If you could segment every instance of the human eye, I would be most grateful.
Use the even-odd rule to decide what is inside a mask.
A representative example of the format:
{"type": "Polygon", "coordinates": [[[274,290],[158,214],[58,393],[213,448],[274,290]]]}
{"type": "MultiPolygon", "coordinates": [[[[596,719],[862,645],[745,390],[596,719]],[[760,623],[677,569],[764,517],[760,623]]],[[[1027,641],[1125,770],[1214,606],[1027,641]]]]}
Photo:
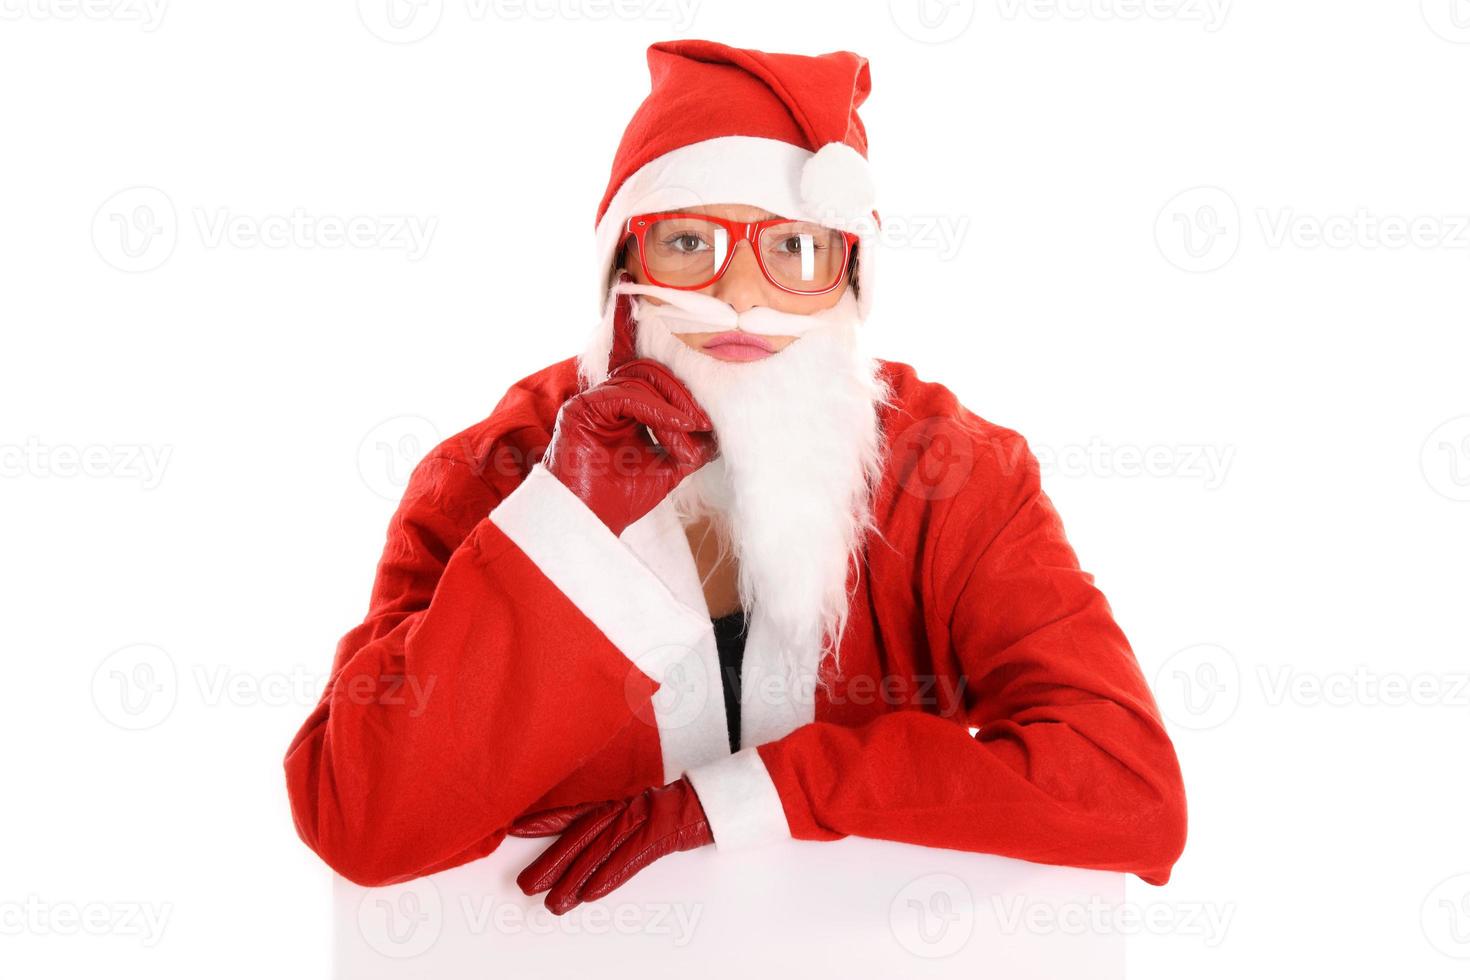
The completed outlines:
{"type": "Polygon", "coordinates": [[[829,246],[808,234],[800,233],[786,235],[773,242],[773,251],[780,255],[789,256],[798,256],[804,253],[814,253],[826,250],[829,246]]]}
{"type": "Polygon", "coordinates": [[[683,230],[669,233],[660,239],[660,245],[669,251],[682,255],[690,255],[711,249],[712,245],[698,233],[692,230],[683,230]]]}

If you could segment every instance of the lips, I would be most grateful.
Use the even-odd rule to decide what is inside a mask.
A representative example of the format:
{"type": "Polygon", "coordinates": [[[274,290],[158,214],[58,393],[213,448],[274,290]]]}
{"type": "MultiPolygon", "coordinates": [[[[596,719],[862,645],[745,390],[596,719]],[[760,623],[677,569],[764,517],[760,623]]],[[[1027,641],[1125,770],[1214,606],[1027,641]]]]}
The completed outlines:
{"type": "Polygon", "coordinates": [[[771,343],[761,336],[737,330],[721,333],[709,339],[701,348],[704,352],[721,359],[735,361],[750,361],[767,357],[776,352],[771,343]]]}

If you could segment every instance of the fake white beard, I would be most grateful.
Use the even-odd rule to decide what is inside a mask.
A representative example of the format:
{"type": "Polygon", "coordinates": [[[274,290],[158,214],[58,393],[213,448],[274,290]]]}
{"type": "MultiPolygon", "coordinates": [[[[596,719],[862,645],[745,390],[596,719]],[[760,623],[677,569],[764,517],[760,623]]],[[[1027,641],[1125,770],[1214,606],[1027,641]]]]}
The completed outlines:
{"type": "MultiPolygon", "coordinates": [[[[849,611],[847,580],[850,563],[861,560],[862,539],[872,528],[871,498],[883,464],[878,409],[891,395],[874,360],[859,353],[856,300],[849,289],[835,307],[807,317],[759,307],[741,314],[709,295],[673,292],[665,306],[635,299],[636,353],[667,365],[712,419],[720,456],[685,479],[673,493],[676,509],[684,521],[707,515],[737,562],[740,602],[748,618],[767,617],[789,667],[800,678],[815,678],[827,652],[836,656],[849,611]],[[738,327],[755,332],[799,336],[782,351],[754,362],[726,362],[687,346],[675,332],[710,332],[738,327]]],[[[630,284],[632,293],[658,289],[630,284]]]]}

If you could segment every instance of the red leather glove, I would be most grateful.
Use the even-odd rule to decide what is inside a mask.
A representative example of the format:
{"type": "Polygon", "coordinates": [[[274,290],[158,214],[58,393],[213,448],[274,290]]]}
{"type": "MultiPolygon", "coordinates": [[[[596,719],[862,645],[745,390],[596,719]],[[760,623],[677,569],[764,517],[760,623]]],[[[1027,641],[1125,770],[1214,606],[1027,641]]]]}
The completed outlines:
{"type": "Polygon", "coordinates": [[[620,801],[608,801],[587,802],[550,808],[522,816],[512,823],[508,830],[510,836],[529,838],[552,836],[559,834],[578,818],[593,810],[616,805],[620,801]]]}
{"type": "Polygon", "coordinates": [[[617,297],[610,375],[607,380],[570,398],[559,410],[551,442],[543,459],[548,470],[584,502],[615,535],[656,507],[684,478],[715,457],[717,450],[710,420],[686,388],[669,369],[654,360],[633,358],[632,297],[624,293],[617,297]]]}
{"type": "Polygon", "coordinates": [[[657,859],[675,852],[689,850],[714,843],[707,819],[692,785],[684,776],[668,785],[649,789],[624,801],[589,805],[590,809],[570,822],[562,836],[519,874],[516,882],[528,896],[550,889],[544,904],[553,914],[562,915],[581,903],[603,897],[657,859]]]}

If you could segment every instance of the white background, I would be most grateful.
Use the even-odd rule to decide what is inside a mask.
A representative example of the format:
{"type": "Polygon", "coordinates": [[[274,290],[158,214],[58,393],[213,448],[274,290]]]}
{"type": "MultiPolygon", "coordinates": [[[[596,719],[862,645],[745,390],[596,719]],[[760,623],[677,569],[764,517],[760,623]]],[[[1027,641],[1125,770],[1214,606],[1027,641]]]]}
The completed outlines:
{"type": "Polygon", "coordinates": [[[590,265],[594,213],[620,132],[648,88],[643,49],[652,41],[689,35],[774,51],[855,50],[871,59],[874,94],[862,110],[889,229],[869,335],[874,350],[949,386],[979,414],[1028,435],[1081,559],[1109,596],[1170,721],[1190,793],[1190,842],[1167,887],[1129,883],[1130,897],[1164,924],[1130,941],[1131,975],[1228,977],[1303,969],[1462,978],[1470,955],[1470,839],[1465,832],[1470,514],[1470,187],[1470,5],[1463,0],[1059,0],[899,0],[889,3],[660,2],[429,0],[398,30],[381,3],[0,0],[0,359],[0,610],[4,620],[6,795],[0,820],[0,971],[9,976],[324,976],[329,968],[329,873],[293,835],[280,761],[320,690],[337,639],[361,618],[389,514],[410,464],[435,440],[481,419],[514,380],[579,350],[596,317],[590,265]],[[331,226],[358,217],[363,240],[333,247],[331,226]],[[1203,911],[1229,922],[1222,935],[1191,927],[1203,911]],[[394,230],[406,219],[428,233],[416,244],[394,230]]]}

